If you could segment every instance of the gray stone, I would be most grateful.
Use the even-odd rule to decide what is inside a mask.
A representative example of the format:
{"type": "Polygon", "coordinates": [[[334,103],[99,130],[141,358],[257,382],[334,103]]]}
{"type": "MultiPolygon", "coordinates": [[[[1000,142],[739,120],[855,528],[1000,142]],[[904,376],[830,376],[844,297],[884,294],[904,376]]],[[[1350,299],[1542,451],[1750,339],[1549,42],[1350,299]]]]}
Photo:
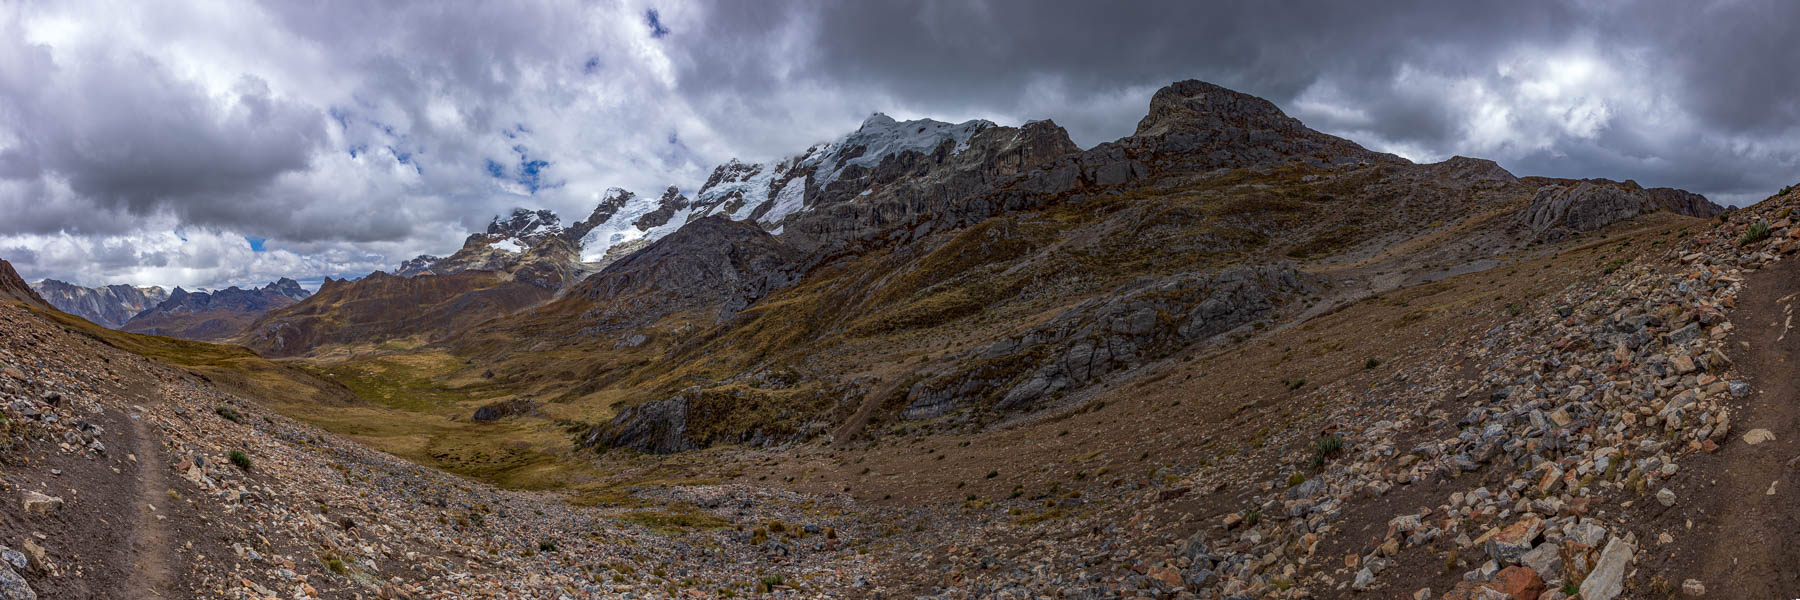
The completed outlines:
{"type": "Polygon", "coordinates": [[[1565,536],[1590,547],[1596,547],[1606,539],[1607,532],[1605,527],[1596,524],[1590,520],[1585,520],[1566,529],[1565,536]]]}
{"type": "Polygon", "coordinates": [[[28,583],[11,568],[0,565],[0,600],[37,600],[38,596],[28,583]]]}
{"type": "Polygon", "coordinates": [[[1556,543],[1547,542],[1539,545],[1523,555],[1520,559],[1521,563],[1533,569],[1544,581],[1552,581],[1561,577],[1562,559],[1556,543]]]}
{"type": "Polygon", "coordinates": [[[1611,600],[1619,596],[1623,589],[1623,580],[1634,557],[1635,547],[1621,538],[1614,537],[1609,540],[1594,567],[1580,585],[1580,597],[1584,600],[1611,600]]]}

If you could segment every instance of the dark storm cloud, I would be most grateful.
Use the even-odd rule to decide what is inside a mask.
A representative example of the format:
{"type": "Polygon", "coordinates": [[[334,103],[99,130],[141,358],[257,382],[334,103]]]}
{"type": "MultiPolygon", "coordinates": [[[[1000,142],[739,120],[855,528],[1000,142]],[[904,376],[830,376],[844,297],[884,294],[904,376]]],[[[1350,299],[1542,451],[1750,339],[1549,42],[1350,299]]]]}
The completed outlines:
{"type": "Polygon", "coordinates": [[[30,277],[193,285],[258,284],[278,276],[356,275],[424,252],[445,254],[492,215],[516,206],[552,208],[569,220],[587,213],[608,186],[651,193],[673,183],[691,191],[724,159],[770,160],[844,134],[874,110],[905,118],[1022,120],[1052,117],[1085,146],[1129,135],[1157,87],[1195,77],[1268,98],[1313,127],[1422,161],[1462,154],[1496,159],[1518,174],[1606,177],[1688,188],[1728,202],[1752,201],[1800,177],[1800,49],[1787,30],[1800,19],[1800,4],[1773,0],[1501,2],[1097,2],[1058,0],[655,2],[283,2],[101,4],[73,1],[0,5],[0,215],[0,252],[30,277]],[[261,253],[244,238],[266,239],[261,253]]]}
{"type": "MultiPolygon", "coordinates": [[[[1791,134],[1800,117],[1800,78],[1788,76],[1800,63],[1800,44],[1792,43],[1789,26],[1800,21],[1800,3],[1768,1],[1716,2],[1387,2],[1267,2],[1183,3],[992,0],[983,2],[728,3],[707,11],[690,36],[714,42],[696,50],[681,83],[686,91],[699,97],[730,88],[755,96],[803,83],[884,95],[919,112],[1054,117],[1084,146],[1129,134],[1149,94],[1109,102],[1120,89],[1151,90],[1176,79],[1199,78],[1269,98],[1314,126],[1427,159],[1486,151],[1523,173],[1619,177],[1733,195],[1769,189],[1795,177],[1791,134]],[[1547,63],[1565,60],[1570,52],[1619,70],[1615,89],[1577,89],[1611,111],[1598,131],[1556,134],[1541,148],[1531,139],[1477,140],[1470,123],[1486,108],[1445,88],[1474,85],[1489,89],[1502,110],[1524,88],[1543,85],[1511,63],[1543,53],[1547,63]],[[1658,114],[1630,114],[1634,106],[1611,101],[1634,93],[1658,97],[1658,114]],[[798,40],[770,44],[768,30],[797,31],[798,40]],[[1621,128],[1663,129],[1645,139],[1621,128]],[[1355,112],[1307,110],[1320,104],[1355,112]]],[[[1579,118],[1581,114],[1531,116],[1516,108],[1508,117],[1511,126],[1528,131],[1579,118]]]]}

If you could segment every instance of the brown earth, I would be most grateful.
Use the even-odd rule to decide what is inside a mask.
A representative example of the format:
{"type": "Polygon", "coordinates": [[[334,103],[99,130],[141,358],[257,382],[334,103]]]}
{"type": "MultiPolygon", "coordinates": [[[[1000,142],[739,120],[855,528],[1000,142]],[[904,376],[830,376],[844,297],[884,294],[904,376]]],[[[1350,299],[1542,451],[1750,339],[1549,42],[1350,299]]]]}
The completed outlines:
{"type": "Polygon", "coordinates": [[[1800,335],[1791,331],[1791,319],[1800,287],[1800,261],[1784,260],[1751,275],[1731,319],[1740,325],[1731,339],[1731,358],[1753,390],[1746,398],[1732,400],[1732,433],[1716,454],[1699,454],[1681,464],[1689,475],[1675,491],[1679,499],[1675,506],[1666,509],[1647,497],[1630,518],[1652,518],[1677,540],[1672,546],[1657,547],[1649,557],[1657,572],[1684,573],[1705,583],[1709,595],[1726,598],[1800,598],[1800,550],[1787,535],[1800,529],[1800,488],[1795,485],[1796,466],[1800,464],[1800,405],[1793,400],[1800,395],[1800,373],[1792,358],[1800,355],[1800,335]],[[1775,439],[1752,446],[1744,441],[1744,435],[1755,429],[1767,429],[1775,439]]]}

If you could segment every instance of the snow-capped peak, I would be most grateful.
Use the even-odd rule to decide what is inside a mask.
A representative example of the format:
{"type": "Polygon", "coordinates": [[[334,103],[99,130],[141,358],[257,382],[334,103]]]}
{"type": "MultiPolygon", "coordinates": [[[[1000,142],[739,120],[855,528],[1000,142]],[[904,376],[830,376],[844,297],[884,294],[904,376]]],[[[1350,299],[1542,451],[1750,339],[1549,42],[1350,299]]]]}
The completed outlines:
{"type": "Polygon", "coordinates": [[[506,219],[496,216],[490,223],[486,231],[487,235],[516,239],[526,244],[530,245],[546,236],[559,234],[562,230],[560,219],[554,212],[547,210],[532,210],[516,207],[506,219]]]}
{"type": "Polygon", "coordinates": [[[830,146],[821,156],[822,168],[814,176],[821,186],[837,179],[843,167],[851,164],[872,168],[886,157],[908,151],[929,154],[947,140],[954,141],[953,153],[964,151],[973,137],[981,131],[996,126],[991,121],[973,120],[955,124],[928,119],[900,121],[878,112],[866,119],[858,130],[830,146]],[[852,158],[839,158],[855,154],[852,158]]]}
{"type": "MultiPolygon", "coordinates": [[[[603,195],[593,214],[579,225],[588,229],[580,238],[581,260],[585,262],[598,262],[614,247],[646,236],[649,232],[633,225],[646,215],[656,210],[662,203],[661,199],[641,196],[619,188],[610,188],[603,195]]],[[[676,226],[686,221],[684,214],[676,226]]]]}
{"type": "Polygon", "coordinates": [[[879,112],[873,112],[861,125],[858,130],[867,129],[872,127],[880,127],[894,124],[897,121],[885,113],[879,112]]]}
{"type": "Polygon", "coordinates": [[[811,147],[801,154],[769,164],[745,163],[734,158],[719,166],[698,192],[694,202],[696,216],[726,215],[735,220],[754,219],[768,227],[775,227],[792,214],[806,210],[806,192],[809,188],[821,188],[835,181],[852,165],[866,169],[875,167],[888,157],[910,151],[929,155],[948,142],[953,154],[967,149],[973,136],[996,125],[983,119],[954,124],[928,119],[900,121],[878,111],[866,118],[857,130],[835,141],[811,147]]]}

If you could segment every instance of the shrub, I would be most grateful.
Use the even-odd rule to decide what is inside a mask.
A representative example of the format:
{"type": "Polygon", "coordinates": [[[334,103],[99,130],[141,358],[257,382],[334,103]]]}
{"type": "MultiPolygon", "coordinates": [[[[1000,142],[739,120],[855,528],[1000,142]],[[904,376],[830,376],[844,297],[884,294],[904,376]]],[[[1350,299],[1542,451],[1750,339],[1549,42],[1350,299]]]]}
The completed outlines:
{"type": "Polygon", "coordinates": [[[558,549],[557,545],[551,540],[541,540],[538,544],[538,550],[545,553],[556,552],[558,549]]]}
{"type": "Polygon", "coordinates": [[[215,408],[215,413],[221,417],[236,423],[241,423],[242,419],[241,415],[231,407],[227,406],[220,406],[215,408]]]}
{"type": "Polygon", "coordinates": [[[1319,440],[1316,444],[1315,452],[1310,465],[1315,469],[1322,468],[1328,459],[1341,453],[1344,443],[1342,438],[1335,434],[1319,440]]]}
{"type": "Polygon", "coordinates": [[[1363,366],[1364,370],[1377,368],[1382,364],[1380,359],[1370,357],[1365,362],[1363,366]]]}
{"type": "Polygon", "coordinates": [[[252,468],[252,462],[250,458],[247,454],[240,450],[233,450],[228,453],[228,458],[231,463],[240,468],[247,471],[252,468]]]}
{"type": "Polygon", "coordinates": [[[1748,229],[1739,240],[1738,244],[1741,246],[1750,244],[1761,241],[1769,237],[1769,224],[1765,221],[1759,221],[1748,229]]]}

